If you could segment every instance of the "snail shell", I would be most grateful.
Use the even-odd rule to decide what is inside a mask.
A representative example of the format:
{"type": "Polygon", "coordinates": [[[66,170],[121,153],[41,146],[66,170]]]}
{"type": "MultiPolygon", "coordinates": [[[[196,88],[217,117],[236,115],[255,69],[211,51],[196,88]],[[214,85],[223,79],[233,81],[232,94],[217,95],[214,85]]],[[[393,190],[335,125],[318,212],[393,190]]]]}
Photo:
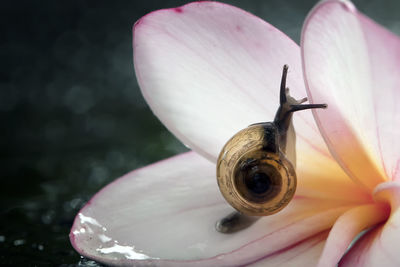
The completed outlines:
{"type": "Polygon", "coordinates": [[[259,123],[242,130],[232,137],[223,148],[219,156],[217,168],[217,179],[220,190],[222,194],[229,204],[242,213],[255,216],[270,215],[279,211],[287,205],[294,195],[296,188],[296,174],[293,166],[281,151],[279,147],[279,132],[277,127],[272,123],[259,123]]]}

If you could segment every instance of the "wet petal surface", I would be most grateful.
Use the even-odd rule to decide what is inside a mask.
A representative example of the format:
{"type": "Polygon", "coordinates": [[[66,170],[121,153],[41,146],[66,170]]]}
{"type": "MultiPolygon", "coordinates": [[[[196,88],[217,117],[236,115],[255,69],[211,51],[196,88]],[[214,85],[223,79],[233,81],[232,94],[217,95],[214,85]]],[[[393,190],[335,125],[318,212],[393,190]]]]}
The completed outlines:
{"type": "MultiPolygon", "coordinates": [[[[297,195],[286,209],[277,214],[260,219],[250,227],[232,235],[215,232],[215,222],[230,213],[232,209],[222,198],[215,181],[215,166],[197,154],[189,152],[141,169],[134,171],[119,179],[102,190],[79,212],[71,232],[71,240],[75,248],[83,255],[101,262],[113,264],[132,263],[143,263],[166,264],[171,266],[192,264],[202,266],[208,265],[227,266],[234,264],[251,264],[279,254],[284,251],[306,249],[308,242],[317,235],[329,229],[341,214],[355,205],[354,200],[313,198],[306,195],[297,195]]],[[[289,254],[282,254],[282,259],[289,254]]]]}

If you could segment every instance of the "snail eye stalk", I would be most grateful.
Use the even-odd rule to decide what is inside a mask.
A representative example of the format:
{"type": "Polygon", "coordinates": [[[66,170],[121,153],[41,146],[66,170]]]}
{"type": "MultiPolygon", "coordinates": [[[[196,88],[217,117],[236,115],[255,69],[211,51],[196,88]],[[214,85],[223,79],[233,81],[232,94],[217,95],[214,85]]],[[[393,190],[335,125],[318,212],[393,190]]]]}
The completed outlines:
{"type": "MultiPolygon", "coordinates": [[[[284,64],[280,89],[280,104],[273,121],[253,124],[234,135],[225,145],[220,153],[217,164],[217,180],[220,191],[226,200],[236,211],[223,218],[216,223],[216,230],[222,233],[233,233],[249,227],[253,223],[261,216],[268,216],[280,211],[288,204],[293,197],[296,189],[297,179],[294,166],[286,156],[287,149],[293,149],[287,147],[288,130],[291,123],[293,112],[309,109],[320,108],[326,108],[327,104],[303,104],[307,99],[296,100],[290,96],[286,83],[288,66],[284,64]]],[[[290,144],[295,145],[294,139],[290,144]]]]}

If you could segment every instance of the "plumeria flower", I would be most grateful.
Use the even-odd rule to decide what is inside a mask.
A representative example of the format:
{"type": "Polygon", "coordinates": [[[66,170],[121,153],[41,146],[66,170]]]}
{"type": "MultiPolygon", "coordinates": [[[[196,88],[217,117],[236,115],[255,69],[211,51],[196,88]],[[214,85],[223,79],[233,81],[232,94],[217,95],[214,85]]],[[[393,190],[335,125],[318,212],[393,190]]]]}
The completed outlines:
{"type": "Polygon", "coordinates": [[[135,24],[133,41],[135,70],[143,95],[155,114],[173,134],[193,150],[132,172],[115,181],[97,193],[77,215],[70,236],[73,246],[81,255],[107,264],[145,266],[278,266],[336,266],[400,266],[400,107],[400,39],[359,12],[348,1],[328,0],[317,5],[308,16],[303,26],[301,48],[284,34],[264,21],[236,7],[215,2],[194,2],[179,8],[156,11],[145,16],[135,24]],[[291,66],[287,83],[294,98],[300,99],[307,93],[311,102],[328,104],[328,109],[301,112],[293,115],[297,138],[297,167],[298,187],[294,199],[279,213],[261,218],[248,228],[233,234],[222,234],[215,230],[215,222],[233,211],[220,194],[216,181],[215,163],[222,146],[235,133],[253,123],[272,120],[279,103],[278,97],[281,69],[284,64],[291,66]]]}

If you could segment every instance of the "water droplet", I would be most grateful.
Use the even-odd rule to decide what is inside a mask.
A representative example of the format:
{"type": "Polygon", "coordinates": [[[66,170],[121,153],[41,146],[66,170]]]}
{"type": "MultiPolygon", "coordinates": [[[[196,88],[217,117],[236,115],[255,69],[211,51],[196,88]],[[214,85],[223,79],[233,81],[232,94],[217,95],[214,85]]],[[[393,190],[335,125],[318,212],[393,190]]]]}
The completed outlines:
{"type": "Polygon", "coordinates": [[[26,241],[22,239],[16,239],[18,240],[14,240],[13,244],[15,245],[13,246],[18,246],[23,245],[27,242],[26,241]]]}

